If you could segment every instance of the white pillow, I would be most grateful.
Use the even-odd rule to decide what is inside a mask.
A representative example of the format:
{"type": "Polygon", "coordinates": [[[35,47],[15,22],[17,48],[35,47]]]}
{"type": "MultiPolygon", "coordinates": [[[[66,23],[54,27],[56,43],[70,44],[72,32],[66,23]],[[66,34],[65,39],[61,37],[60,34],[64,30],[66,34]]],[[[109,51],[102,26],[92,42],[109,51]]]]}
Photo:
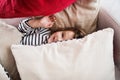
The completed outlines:
{"type": "Polygon", "coordinates": [[[17,67],[20,74],[22,80],[115,80],[114,72],[113,53],[113,29],[109,28],[96,32],[95,32],[81,39],[75,40],[77,39],[72,40],[54,43],[34,47],[34,46],[14,45],[11,48],[16,61],[17,67]]]}

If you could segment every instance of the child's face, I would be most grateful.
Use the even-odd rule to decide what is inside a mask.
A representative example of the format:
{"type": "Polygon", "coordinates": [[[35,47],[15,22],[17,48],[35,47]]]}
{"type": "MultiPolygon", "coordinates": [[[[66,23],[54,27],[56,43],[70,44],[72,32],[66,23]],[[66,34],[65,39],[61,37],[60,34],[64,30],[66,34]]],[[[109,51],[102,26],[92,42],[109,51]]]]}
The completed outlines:
{"type": "Polygon", "coordinates": [[[74,38],[75,33],[72,31],[68,31],[70,30],[66,31],[59,31],[52,34],[48,40],[48,43],[60,41],[69,40],[74,38]]]}

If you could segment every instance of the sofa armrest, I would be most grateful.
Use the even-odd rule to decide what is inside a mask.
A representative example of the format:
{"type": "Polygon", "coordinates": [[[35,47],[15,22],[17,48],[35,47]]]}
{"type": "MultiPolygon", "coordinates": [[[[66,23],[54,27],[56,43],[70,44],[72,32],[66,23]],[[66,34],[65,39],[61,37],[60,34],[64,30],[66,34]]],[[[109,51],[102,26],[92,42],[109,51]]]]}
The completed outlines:
{"type": "Polygon", "coordinates": [[[113,19],[111,15],[108,14],[110,13],[106,13],[108,12],[103,9],[101,9],[98,15],[98,21],[97,28],[98,30],[101,29],[105,28],[110,27],[114,29],[114,43],[113,41],[114,45],[114,60],[115,64],[118,68],[120,71],[120,25],[113,19]]]}

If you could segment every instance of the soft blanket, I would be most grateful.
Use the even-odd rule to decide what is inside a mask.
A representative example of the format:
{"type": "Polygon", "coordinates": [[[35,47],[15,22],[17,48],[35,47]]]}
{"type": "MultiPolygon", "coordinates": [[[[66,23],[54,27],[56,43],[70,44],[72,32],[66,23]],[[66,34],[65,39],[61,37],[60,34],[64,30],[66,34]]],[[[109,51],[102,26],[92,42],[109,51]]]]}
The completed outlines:
{"type": "Polygon", "coordinates": [[[23,17],[32,16],[45,15],[49,15],[53,14],[62,10],[77,0],[33,0],[35,1],[31,0],[0,0],[0,17],[3,18],[18,17],[23,17]]]}

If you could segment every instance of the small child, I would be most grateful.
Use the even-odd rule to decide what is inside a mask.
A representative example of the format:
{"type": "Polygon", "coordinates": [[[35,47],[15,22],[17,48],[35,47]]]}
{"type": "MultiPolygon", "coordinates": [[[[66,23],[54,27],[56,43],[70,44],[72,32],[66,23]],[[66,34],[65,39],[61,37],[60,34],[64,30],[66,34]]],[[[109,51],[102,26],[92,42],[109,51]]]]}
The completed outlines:
{"type": "Polygon", "coordinates": [[[85,32],[84,34],[84,31],[74,28],[60,29],[53,32],[49,29],[54,25],[55,19],[55,17],[53,16],[47,16],[43,17],[41,19],[39,18],[34,18],[26,19],[22,21],[21,22],[18,27],[18,30],[23,33],[23,38],[22,36],[21,44],[26,45],[32,45],[36,46],[48,43],[60,41],[67,40],[75,38],[79,38],[84,36],[85,32]]]}

